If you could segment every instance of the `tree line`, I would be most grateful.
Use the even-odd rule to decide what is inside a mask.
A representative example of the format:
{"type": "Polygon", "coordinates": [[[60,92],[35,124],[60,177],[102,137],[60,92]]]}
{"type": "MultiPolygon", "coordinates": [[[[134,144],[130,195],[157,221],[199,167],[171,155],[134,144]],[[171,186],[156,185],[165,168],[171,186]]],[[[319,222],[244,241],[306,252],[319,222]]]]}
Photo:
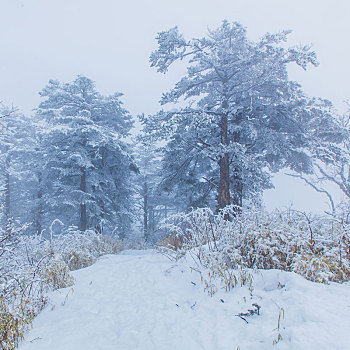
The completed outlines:
{"type": "Polygon", "coordinates": [[[157,35],[158,48],[150,55],[150,64],[164,74],[179,60],[187,67],[187,71],[172,90],[164,93],[160,101],[163,108],[156,114],[138,116],[144,128],[137,138],[133,133],[134,119],[121,103],[121,93],[105,96],[97,92],[93,81],[82,75],[67,83],[51,80],[40,93],[42,101],[31,116],[26,116],[13,109],[2,108],[0,144],[1,160],[1,173],[0,186],[2,227],[9,229],[15,224],[27,224],[27,233],[43,233],[56,218],[66,226],[76,226],[80,231],[92,230],[125,238],[139,223],[147,241],[156,232],[160,221],[170,213],[202,207],[210,207],[220,211],[228,205],[234,205],[234,215],[239,215],[245,205],[260,205],[263,191],[272,187],[271,178],[275,172],[287,168],[330,198],[333,213],[335,206],[331,196],[322,186],[324,180],[334,181],[348,198],[350,185],[348,117],[337,114],[330,101],[307,96],[297,82],[288,79],[288,65],[295,64],[306,70],[309,65],[318,66],[317,56],[309,46],[285,47],[289,31],[273,34],[268,33],[256,42],[247,38],[246,30],[241,24],[224,21],[218,29],[209,30],[206,37],[186,40],[176,27],[157,35]]]}

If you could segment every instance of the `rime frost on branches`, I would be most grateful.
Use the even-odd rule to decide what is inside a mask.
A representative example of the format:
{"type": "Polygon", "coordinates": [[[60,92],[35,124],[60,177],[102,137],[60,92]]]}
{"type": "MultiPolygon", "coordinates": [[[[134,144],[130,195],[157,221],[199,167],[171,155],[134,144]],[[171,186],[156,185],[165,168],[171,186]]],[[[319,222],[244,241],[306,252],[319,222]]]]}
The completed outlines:
{"type": "Polygon", "coordinates": [[[42,175],[41,183],[43,195],[40,199],[46,207],[50,208],[48,217],[44,216],[42,220],[47,223],[58,217],[68,225],[77,225],[83,231],[90,229],[95,229],[100,232],[116,232],[121,236],[125,236],[130,225],[132,208],[131,201],[132,192],[131,177],[134,166],[129,146],[125,140],[133,124],[131,117],[123,107],[120,99],[121,93],[106,97],[99,94],[95,89],[94,83],[90,79],[80,76],[72,82],[63,84],[57,81],[50,81],[40,94],[44,99],[37,112],[38,126],[45,171],[42,175]]]}
{"type": "Polygon", "coordinates": [[[241,215],[237,216],[232,206],[228,206],[221,212],[215,215],[210,208],[201,208],[185,213],[179,213],[167,218],[162,227],[166,234],[160,248],[162,252],[173,258],[178,259],[187,254],[191,256],[200,268],[210,268],[217,265],[229,270],[242,268],[277,269],[296,272],[313,281],[328,283],[330,281],[342,281],[350,279],[350,246],[349,225],[342,220],[328,216],[314,216],[294,210],[280,211],[269,213],[253,208],[245,210],[241,215]],[[225,220],[227,214],[232,220],[225,220]]]}
{"type": "Polygon", "coordinates": [[[213,189],[217,189],[217,208],[221,209],[230,202],[240,209],[244,198],[249,199],[272,186],[270,180],[271,172],[287,167],[300,172],[311,172],[311,158],[307,150],[311,145],[311,135],[317,131],[318,135],[326,136],[325,127],[332,122],[325,108],[327,102],[306,98],[298,83],[288,80],[287,65],[294,62],[305,70],[309,64],[318,66],[315,53],[307,46],[284,48],[289,31],[273,34],[268,33],[255,43],[247,39],[245,28],[238,23],[230,23],[225,20],[219,28],[209,31],[207,37],[185,40],[176,27],[158,34],[158,49],[150,55],[150,63],[160,72],[165,73],[174,62],[180,60],[187,62],[187,72],[174,88],[162,96],[161,104],[179,103],[180,108],[169,110],[163,110],[155,115],[142,118],[149,141],[164,139],[168,141],[164,149],[164,176],[166,187],[170,190],[194,193],[195,197],[186,198],[187,206],[202,206],[206,204],[213,189]]]}
{"type": "Polygon", "coordinates": [[[349,222],[350,179],[350,111],[347,111],[345,114],[334,117],[336,123],[328,126],[328,133],[333,135],[333,137],[319,138],[315,140],[312,152],[313,158],[313,173],[307,176],[298,174],[289,174],[289,175],[300,178],[318,192],[327,196],[329,200],[331,213],[338,216],[342,216],[346,222],[349,222]],[[326,187],[330,183],[336,185],[341,192],[345,195],[345,200],[338,205],[334,200],[332,194],[326,187]]]}

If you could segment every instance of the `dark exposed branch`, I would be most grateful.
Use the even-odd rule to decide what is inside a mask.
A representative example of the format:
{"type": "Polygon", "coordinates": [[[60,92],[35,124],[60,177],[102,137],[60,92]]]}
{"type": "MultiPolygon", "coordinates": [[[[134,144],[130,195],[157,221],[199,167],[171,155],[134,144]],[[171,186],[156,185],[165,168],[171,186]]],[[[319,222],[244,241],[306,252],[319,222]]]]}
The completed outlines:
{"type": "Polygon", "coordinates": [[[333,214],[335,210],[335,207],[333,199],[330,193],[326,190],[322,188],[317,187],[316,185],[309,180],[303,176],[299,174],[291,174],[287,173],[286,175],[293,177],[302,179],[302,180],[310,186],[316,191],[319,193],[321,193],[325,194],[328,198],[330,202],[332,210],[333,214]]]}

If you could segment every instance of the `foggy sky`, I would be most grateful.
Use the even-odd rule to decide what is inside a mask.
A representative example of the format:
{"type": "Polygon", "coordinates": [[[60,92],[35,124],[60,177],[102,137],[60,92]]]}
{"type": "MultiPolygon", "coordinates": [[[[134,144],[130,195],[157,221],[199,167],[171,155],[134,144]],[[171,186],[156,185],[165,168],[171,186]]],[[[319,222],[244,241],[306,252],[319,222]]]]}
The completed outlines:
{"type": "MultiPolygon", "coordinates": [[[[105,94],[120,92],[126,94],[122,99],[126,107],[133,115],[155,113],[159,108],[158,102],[163,92],[171,88],[185,68],[180,64],[164,75],[149,67],[149,55],[156,47],[155,35],[159,32],[177,25],[186,38],[205,35],[207,29],[219,26],[222,20],[237,21],[246,26],[250,39],[257,39],[265,33],[293,29],[289,44],[313,44],[321,66],[307,70],[290,68],[290,78],[300,82],[308,94],[332,100],[339,109],[344,109],[343,101],[350,98],[349,84],[350,72],[350,42],[348,38],[350,31],[350,1],[346,0],[219,0],[215,1],[199,0],[140,0],[136,1],[102,0],[0,0],[0,101],[17,106],[23,113],[30,114],[40,101],[38,93],[51,78],[70,82],[79,73],[94,80],[99,91],[105,94]]],[[[276,190],[267,192],[266,199],[269,207],[285,205],[292,201],[301,209],[321,210],[325,208],[324,199],[297,181],[278,176],[276,182],[276,190]]]]}

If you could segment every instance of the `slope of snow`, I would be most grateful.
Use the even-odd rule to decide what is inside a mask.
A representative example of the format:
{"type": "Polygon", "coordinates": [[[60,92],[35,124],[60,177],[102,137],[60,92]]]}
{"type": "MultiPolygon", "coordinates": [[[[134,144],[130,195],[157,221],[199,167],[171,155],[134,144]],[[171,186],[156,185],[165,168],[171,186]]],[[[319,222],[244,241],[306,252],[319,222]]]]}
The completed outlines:
{"type": "Polygon", "coordinates": [[[199,274],[189,268],[194,262],[175,263],[153,251],[126,251],[119,255],[104,256],[93,266],[74,272],[76,286],[56,291],[50,295],[51,302],[34,321],[33,327],[20,346],[19,350],[117,350],[194,350],[201,349],[212,350],[309,349],[341,350],[350,349],[350,283],[323,285],[310,282],[295,274],[274,270],[260,272],[254,275],[253,300],[245,288],[236,288],[228,293],[221,291],[211,297],[203,291],[199,274]],[[249,323],[234,315],[252,308],[253,301],[261,305],[261,314],[244,317],[249,323]],[[284,320],[281,311],[280,332],[282,339],[275,345],[271,345],[278,335],[277,324],[281,306],[285,312],[284,320]]]}

